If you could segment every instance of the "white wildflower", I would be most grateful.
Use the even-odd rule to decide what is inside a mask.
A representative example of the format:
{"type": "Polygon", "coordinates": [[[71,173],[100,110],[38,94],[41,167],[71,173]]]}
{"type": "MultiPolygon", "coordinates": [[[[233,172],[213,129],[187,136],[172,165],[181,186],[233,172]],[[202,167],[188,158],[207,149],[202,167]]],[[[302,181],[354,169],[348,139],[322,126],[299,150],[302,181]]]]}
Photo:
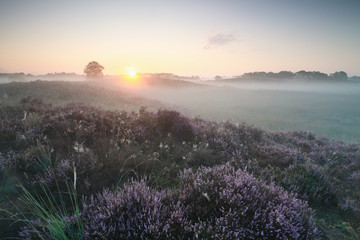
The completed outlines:
{"type": "Polygon", "coordinates": [[[17,141],[22,140],[26,140],[26,139],[25,135],[18,133],[16,135],[16,139],[17,141]]]}
{"type": "Polygon", "coordinates": [[[75,142],[73,148],[75,151],[80,153],[84,152],[84,148],[82,143],[80,144],[77,142],[75,142]]]}
{"type": "Polygon", "coordinates": [[[76,186],[77,176],[75,163],[73,161],[73,165],[74,177],[74,181],[73,186],[76,191],[76,186]]]}
{"type": "Polygon", "coordinates": [[[207,193],[203,193],[202,195],[210,202],[210,199],[207,193]]]}
{"type": "Polygon", "coordinates": [[[24,119],[23,117],[22,121],[25,121],[27,116],[27,112],[25,110],[24,112],[24,119]]]}

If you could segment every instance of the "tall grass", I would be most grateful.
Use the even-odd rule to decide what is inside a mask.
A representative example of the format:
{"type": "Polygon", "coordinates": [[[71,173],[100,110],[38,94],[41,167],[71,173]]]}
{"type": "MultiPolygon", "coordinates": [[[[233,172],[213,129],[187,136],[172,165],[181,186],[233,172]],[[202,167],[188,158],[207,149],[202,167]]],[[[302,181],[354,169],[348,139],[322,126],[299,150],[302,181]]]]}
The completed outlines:
{"type": "Polygon", "coordinates": [[[69,239],[82,239],[83,227],[80,216],[79,200],[76,191],[76,169],[74,172],[74,181],[72,186],[66,182],[67,192],[61,192],[58,183],[56,183],[57,188],[57,192],[53,193],[45,184],[40,184],[40,190],[33,192],[30,191],[22,185],[19,185],[20,191],[20,200],[22,203],[25,210],[18,209],[19,214],[16,216],[17,220],[23,222],[25,226],[20,234],[20,237],[42,239],[54,239],[58,240],[69,239]]]}

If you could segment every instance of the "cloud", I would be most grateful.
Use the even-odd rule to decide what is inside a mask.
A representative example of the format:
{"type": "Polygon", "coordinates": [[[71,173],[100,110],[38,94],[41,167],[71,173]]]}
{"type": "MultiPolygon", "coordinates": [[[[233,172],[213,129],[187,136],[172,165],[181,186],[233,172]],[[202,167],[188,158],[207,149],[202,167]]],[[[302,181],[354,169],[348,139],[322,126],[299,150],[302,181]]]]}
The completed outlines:
{"type": "Polygon", "coordinates": [[[237,35],[229,33],[219,33],[208,38],[207,45],[203,48],[206,49],[211,49],[217,47],[222,46],[238,41],[238,39],[237,35]]]}

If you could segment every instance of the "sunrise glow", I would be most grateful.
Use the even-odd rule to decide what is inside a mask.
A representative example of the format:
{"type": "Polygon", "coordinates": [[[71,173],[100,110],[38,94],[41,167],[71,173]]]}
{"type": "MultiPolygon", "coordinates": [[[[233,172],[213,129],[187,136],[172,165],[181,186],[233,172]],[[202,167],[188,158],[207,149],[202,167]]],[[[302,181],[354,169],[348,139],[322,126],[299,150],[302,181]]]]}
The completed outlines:
{"type": "Polygon", "coordinates": [[[134,70],[130,70],[128,73],[129,78],[136,78],[137,74],[138,73],[134,70]]]}
{"type": "MultiPolygon", "coordinates": [[[[174,73],[180,75],[195,75],[213,77],[217,75],[232,76],[254,71],[284,71],[314,70],[328,73],[339,70],[345,71],[350,75],[360,75],[359,67],[360,57],[358,22],[360,18],[358,12],[360,1],[353,1],[346,4],[323,0],[308,4],[298,1],[225,1],[154,1],[110,1],[105,4],[96,0],[86,4],[76,1],[39,1],[35,4],[31,1],[3,1],[0,5],[0,27],[2,35],[1,44],[0,72],[22,72],[36,74],[45,74],[49,72],[73,72],[81,74],[85,64],[92,60],[97,60],[104,68],[104,74],[114,75],[119,74],[119,69],[129,64],[141,67],[141,73],[174,73]],[[119,15],[119,9],[126,10],[119,15]]],[[[129,73],[121,69],[120,74],[129,73]]]]}
{"type": "Polygon", "coordinates": [[[127,67],[126,69],[127,73],[125,74],[123,79],[125,84],[132,87],[138,87],[140,86],[142,82],[141,81],[141,77],[139,73],[137,72],[135,67],[127,67]]]}

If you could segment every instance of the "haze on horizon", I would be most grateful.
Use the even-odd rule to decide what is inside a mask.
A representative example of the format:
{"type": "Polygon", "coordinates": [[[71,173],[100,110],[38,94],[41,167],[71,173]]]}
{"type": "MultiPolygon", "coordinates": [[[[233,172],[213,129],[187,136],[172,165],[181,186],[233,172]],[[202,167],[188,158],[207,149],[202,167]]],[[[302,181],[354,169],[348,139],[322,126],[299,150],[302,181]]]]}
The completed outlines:
{"type": "Polygon", "coordinates": [[[341,70],[347,72],[349,76],[360,75],[360,45],[359,16],[360,2],[345,0],[291,1],[281,0],[269,1],[231,0],[167,1],[163,0],[151,1],[140,0],[128,1],[49,1],[42,0],[26,1],[8,1],[0,0],[0,27],[1,35],[0,54],[0,72],[23,72],[35,74],[44,74],[50,72],[71,72],[82,73],[85,65],[94,59],[105,67],[105,74],[122,74],[129,68],[134,68],[140,72],[170,72],[181,75],[191,75],[210,76],[221,75],[230,76],[255,71],[270,71],[277,72],[283,70],[294,71],[305,70],[329,73],[341,70]]]}

